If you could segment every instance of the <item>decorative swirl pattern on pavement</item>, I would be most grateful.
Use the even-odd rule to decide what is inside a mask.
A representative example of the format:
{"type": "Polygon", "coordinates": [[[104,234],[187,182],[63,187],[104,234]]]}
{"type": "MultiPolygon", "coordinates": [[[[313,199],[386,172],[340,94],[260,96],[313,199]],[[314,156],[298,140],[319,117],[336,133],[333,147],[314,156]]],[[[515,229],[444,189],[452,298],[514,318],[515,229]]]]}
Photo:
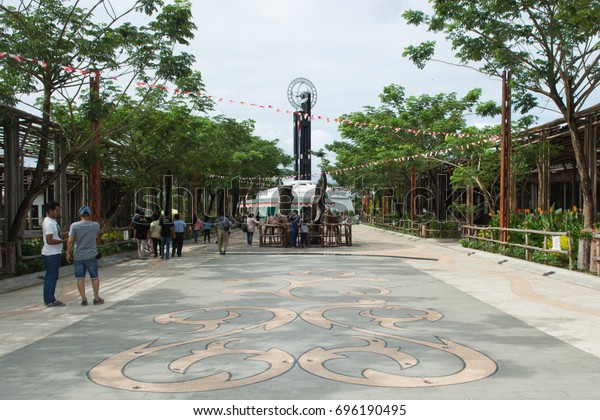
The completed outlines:
{"type": "Polygon", "coordinates": [[[214,391],[256,384],[284,375],[296,367],[323,379],[357,385],[377,387],[426,387],[452,385],[480,380],[494,374],[497,369],[496,363],[486,355],[465,345],[435,336],[431,341],[413,337],[408,327],[423,322],[433,323],[443,319],[443,314],[434,310],[389,305],[380,298],[391,292],[383,286],[364,283],[387,283],[387,279],[358,277],[354,272],[320,269],[288,273],[287,285],[277,290],[241,289],[221,291],[225,293],[261,293],[278,297],[289,303],[315,301],[306,290],[320,287],[332,293],[319,295],[320,306],[300,311],[280,307],[240,306],[207,307],[163,314],[153,318],[156,324],[169,327],[168,338],[142,343],[102,361],[88,372],[89,379],[100,385],[126,390],[161,393],[214,391]],[[346,345],[339,347],[314,346],[303,349],[301,343],[296,343],[297,355],[268,344],[267,334],[277,334],[277,330],[284,327],[294,328],[294,322],[321,330],[336,330],[336,342],[345,341],[346,345]],[[418,369],[423,358],[428,360],[427,372],[450,370],[424,376],[418,369]],[[358,297],[354,302],[342,303],[341,298],[358,297]],[[250,331],[263,331],[265,334],[251,335],[250,331]],[[173,335],[181,335],[182,340],[172,340],[173,335]],[[324,306],[323,301],[336,300],[324,306]]]}

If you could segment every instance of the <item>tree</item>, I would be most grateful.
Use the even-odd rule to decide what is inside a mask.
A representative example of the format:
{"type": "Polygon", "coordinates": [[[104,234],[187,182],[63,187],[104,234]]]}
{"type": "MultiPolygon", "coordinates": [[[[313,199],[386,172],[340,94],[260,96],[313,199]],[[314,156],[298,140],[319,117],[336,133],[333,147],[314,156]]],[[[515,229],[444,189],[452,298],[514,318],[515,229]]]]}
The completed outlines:
{"type": "MultiPolygon", "coordinates": [[[[119,178],[125,192],[151,187],[160,188],[164,175],[172,175],[179,183],[192,191],[197,187],[202,187],[212,194],[218,187],[230,186],[230,181],[211,175],[224,174],[245,178],[283,176],[284,170],[279,168],[288,166],[293,159],[277,146],[277,140],[268,141],[254,135],[254,121],[238,121],[221,116],[211,118],[195,115],[192,107],[184,100],[176,98],[167,101],[162,99],[143,103],[125,96],[104,123],[106,130],[100,150],[100,157],[105,176],[119,178]],[[123,120],[130,119],[134,113],[135,117],[125,128],[120,126],[123,120]]],[[[55,107],[55,115],[63,117],[59,121],[67,124],[72,118],[65,113],[67,108],[64,102],[55,107]]],[[[85,129],[86,106],[82,105],[77,112],[82,118],[76,118],[82,125],[81,130],[85,129]]],[[[85,159],[79,159],[82,163],[81,171],[85,171],[89,164],[85,159]]]]}
{"type": "MultiPolygon", "coordinates": [[[[591,228],[595,219],[595,210],[593,206],[593,187],[583,145],[583,139],[579,135],[576,114],[600,83],[600,3],[592,0],[493,0],[482,2],[475,2],[467,0],[430,0],[433,6],[433,15],[427,16],[424,12],[411,10],[404,13],[406,21],[415,25],[426,25],[431,32],[443,32],[451,43],[461,64],[482,63],[481,72],[500,77],[505,68],[511,70],[513,75],[512,82],[515,95],[515,108],[526,111],[536,106],[535,93],[549,98],[563,116],[568,126],[579,174],[584,201],[584,227],[591,228]]],[[[436,42],[428,41],[416,46],[409,46],[403,52],[421,69],[434,55],[436,42]]]]}
{"type": "MultiPolygon", "coordinates": [[[[405,97],[405,89],[401,86],[393,84],[384,88],[380,98],[382,104],[379,108],[365,107],[364,111],[342,116],[343,120],[350,120],[354,124],[341,124],[339,129],[343,137],[352,142],[336,142],[326,146],[328,150],[335,152],[337,157],[337,165],[345,168],[362,167],[358,171],[333,173],[334,180],[343,185],[356,186],[357,179],[361,177],[361,185],[367,185],[373,189],[388,189],[393,188],[402,194],[398,198],[404,198],[408,192],[412,173],[426,173],[431,169],[440,165],[438,160],[420,158],[407,160],[403,159],[435,151],[455,145],[453,138],[441,133],[461,133],[479,134],[477,130],[468,131],[465,115],[472,112],[494,115],[499,110],[490,104],[480,102],[481,89],[474,89],[459,99],[456,93],[405,97]],[[372,165],[373,161],[381,164],[372,165]],[[371,128],[363,128],[365,124],[371,128]]],[[[470,140],[466,139],[455,140],[464,143],[470,140]]]]}
{"type": "MultiPolygon", "coordinates": [[[[20,1],[16,7],[0,4],[0,50],[14,55],[43,61],[18,60],[4,59],[0,68],[0,79],[12,81],[12,89],[0,88],[0,100],[14,104],[22,94],[41,96],[43,121],[36,166],[31,183],[9,231],[8,240],[15,243],[23,229],[25,220],[35,197],[45,190],[72,161],[92,147],[94,143],[88,132],[70,132],[65,155],[51,177],[44,177],[44,170],[48,167],[50,121],[53,117],[53,103],[57,96],[65,99],[68,109],[72,109],[82,94],[86,94],[87,74],[117,72],[121,83],[129,81],[129,87],[136,80],[145,80],[152,84],[167,81],[173,82],[179,88],[197,92],[201,90],[199,73],[192,71],[194,57],[178,48],[188,44],[193,37],[194,25],[189,1],[175,0],[173,4],[165,5],[163,0],[139,0],[127,3],[122,11],[116,13],[109,1],[98,0],[88,9],[81,8],[77,0],[74,5],[58,0],[49,0],[42,2],[30,2],[20,1]],[[140,13],[145,14],[148,21],[145,25],[136,26],[124,20],[129,16],[140,13]],[[95,14],[108,13],[107,22],[96,21],[95,14]]],[[[106,114],[101,112],[101,99],[89,100],[89,115],[98,118],[105,118],[106,114]]],[[[78,128],[74,122],[69,127],[78,128]]]]}

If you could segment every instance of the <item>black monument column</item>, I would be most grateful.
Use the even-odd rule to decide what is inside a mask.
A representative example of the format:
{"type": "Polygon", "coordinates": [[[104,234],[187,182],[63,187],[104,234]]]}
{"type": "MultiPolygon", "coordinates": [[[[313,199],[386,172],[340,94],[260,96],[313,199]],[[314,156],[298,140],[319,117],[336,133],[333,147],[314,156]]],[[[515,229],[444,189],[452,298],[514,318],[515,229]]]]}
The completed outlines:
{"type": "Polygon", "coordinates": [[[288,98],[290,102],[296,109],[293,120],[294,128],[294,145],[294,171],[296,180],[311,180],[312,169],[312,165],[310,152],[311,148],[311,132],[312,108],[316,102],[317,93],[313,84],[306,79],[298,78],[293,81],[288,89],[288,98]]]}
{"type": "Polygon", "coordinates": [[[309,92],[305,92],[302,99],[306,101],[302,105],[302,117],[300,125],[300,138],[298,158],[299,164],[299,169],[298,173],[301,180],[310,180],[312,171],[310,149],[311,151],[311,95],[309,92]]]}

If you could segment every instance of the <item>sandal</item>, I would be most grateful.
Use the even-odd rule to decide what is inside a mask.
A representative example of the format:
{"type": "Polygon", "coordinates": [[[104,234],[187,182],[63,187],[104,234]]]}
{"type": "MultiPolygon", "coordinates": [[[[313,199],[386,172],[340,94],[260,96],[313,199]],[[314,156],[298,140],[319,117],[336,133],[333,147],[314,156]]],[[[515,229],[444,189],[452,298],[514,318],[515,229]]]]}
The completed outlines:
{"type": "Polygon", "coordinates": [[[83,300],[82,299],[81,306],[87,306],[88,304],[88,303],[87,299],[83,300]]]}
{"type": "Polygon", "coordinates": [[[93,304],[96,305],[102,304],[104,303],[104,299],[103,299],[99,297],[98,299],[93,298],[93,304]]]}

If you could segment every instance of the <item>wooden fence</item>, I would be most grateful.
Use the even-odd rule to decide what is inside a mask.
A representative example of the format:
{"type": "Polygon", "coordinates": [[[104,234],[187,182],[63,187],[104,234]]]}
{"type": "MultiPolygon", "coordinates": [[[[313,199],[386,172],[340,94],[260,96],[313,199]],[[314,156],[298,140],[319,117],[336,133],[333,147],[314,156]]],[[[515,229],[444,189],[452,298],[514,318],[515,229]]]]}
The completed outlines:
{"type": "MultiPolygon", "coordinates": [[[[111,245],[118,245],[131,242],[131,238],[129,234],[129,227],[125,227],[121,228],[112,228],[102,229],[100,233],[101,243],[97,246],[101,251],[103,247],[111,245]]],[[[39,253],[35,253],[34,255],[21,255],[20,258],[24,261],[38,259],[42,257],[41,252],[41,248],[43,245],[42,236],[42,232],[41,228],[36,230],[28,230],[24,232],[23,237],[24,240],[31,239],[40,239],[40,245],[39,253]]],[[[68,231],[65,231],[61,233],[64,239],[68,236],[68,231]]]]}
{"type": "MultiPolygon", "coordinates": [[[[340,223],[325,223],[321,224],[309,224],[309,231],[307,237],[308,247],[325,247],[352,246],[352,225],[340,223]]],[[[289,225],[265,224],[258,225],[260,238],[260,247],[290,247],[291,243],[290,230],[289,225]]],[[[297,244],[300,245],[300,232],[298,232],[297,244]]]]}
{"type": "Polygon", "coordinates": [[[569,259],[569,269],[572,270],[573,264],[573,250],[571,232],[557,232],[510,228],[504,228],[485,226],[470,226],[466,225],[462,227],[462,237],[485,242],[495,243],[503,246],[525,248],[526,261],[531,261],[533,251],[537,251],[547,253],[555,253],[567,255],[569,259]],[[525,239],[524,244],[500,239],[504,236],[509,237],[510,233],[516,233],[523,234],[525,239]],[[530,245],[530,235],[539,235],[543,236],[543,247],[530,245]],[[568,249],[563,251],[560,247],[560,236],[566,236],[568,239],[568,249]],[[547,243],[549,237],[554,238],[559,238],[554,244],[558,241],[558,247],[554,246],[548,249],[547,243]],[[504,232],[508,233],[505,235],[501,234],[504,232]]]}

